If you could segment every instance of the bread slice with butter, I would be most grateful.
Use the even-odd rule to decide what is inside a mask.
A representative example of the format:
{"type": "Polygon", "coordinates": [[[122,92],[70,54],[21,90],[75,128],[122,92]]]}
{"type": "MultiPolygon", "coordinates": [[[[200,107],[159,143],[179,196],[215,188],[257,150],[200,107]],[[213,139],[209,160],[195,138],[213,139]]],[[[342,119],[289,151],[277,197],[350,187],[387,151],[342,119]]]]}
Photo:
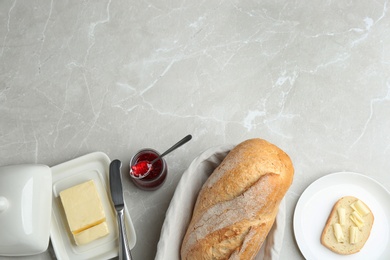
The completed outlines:
{"type": "Polygon", "coordinates": [[[363,248],[370,235],[374,220],[373,214],[369,208],[364,202],[353,196],[346,196],[339,199],[335,204],[329,216],[321,236],[321,243],[326,247],[336,253],[346,255],[357,253],[363,248]]]}

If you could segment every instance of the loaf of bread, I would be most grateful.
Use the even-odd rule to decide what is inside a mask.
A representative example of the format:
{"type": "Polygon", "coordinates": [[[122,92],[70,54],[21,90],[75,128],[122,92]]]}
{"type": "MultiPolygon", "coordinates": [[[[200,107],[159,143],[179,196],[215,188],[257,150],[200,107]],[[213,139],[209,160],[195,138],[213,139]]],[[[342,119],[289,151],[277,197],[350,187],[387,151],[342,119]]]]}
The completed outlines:
{"type": "Polygon", "coordinates": [[[338,200],[333,207],[323,230],[321,237],[321,243],[326,247],[336,253],[344,255],[353,254],[358,252],[361,250],[368,239],[374,222],[374,218],[373,214],[367,205],[362,201],[352,196],[345,196],[338,200]]]}
{"type": "Polygon", "coordinates": [[[249,139],[234,147],[206,181],[199,193],[194,207],[193,214],[181,246],[181,259],[252,259],[256,256],[267,236],[275,220],[280,203],[292,182],[294,171],[292,162],[288,155],[276,146],[262,139],[249,139]]]}

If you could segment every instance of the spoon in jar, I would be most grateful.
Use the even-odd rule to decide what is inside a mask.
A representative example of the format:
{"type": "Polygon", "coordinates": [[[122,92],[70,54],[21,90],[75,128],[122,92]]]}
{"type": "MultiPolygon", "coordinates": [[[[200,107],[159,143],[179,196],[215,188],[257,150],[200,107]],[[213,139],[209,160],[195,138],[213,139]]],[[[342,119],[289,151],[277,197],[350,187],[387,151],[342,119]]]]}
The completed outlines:
{"type": "Polygon", "coordinates": [[[151,162],[144,160],[146,161],[141,161],[131,166],[130,172],[134,178],[139,179],[146,177],[150,172],[152,168],[152,165],[166,155],[178,148],[192,139],[192,135],[187,135],[182,139],[175,144],[170,148],[156,158],[152,161],[151,162]]]}

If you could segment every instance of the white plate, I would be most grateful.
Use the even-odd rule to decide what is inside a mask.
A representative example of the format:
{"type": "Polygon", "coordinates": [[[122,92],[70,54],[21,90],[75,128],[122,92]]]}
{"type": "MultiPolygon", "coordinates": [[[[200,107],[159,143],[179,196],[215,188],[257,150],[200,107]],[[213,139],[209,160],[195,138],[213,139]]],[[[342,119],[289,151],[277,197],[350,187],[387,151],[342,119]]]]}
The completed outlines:
{"type": "Polygon", "coordinates": [[[339,172],[322,177],[311,184],[302,194],[296,206],[294,217],[294,229],[295,235],[299,248],[306,259],[341,259],[345,260],[354,259],[390,259],[389,223],[390,217],[390,193],[380,184],[376,181],[368,177],[361,174],[350,172],[339,172]],[[370,236],[362,250],[356,254],[348,255],[339,255],[329,250],[320,243],[320,236],[333,206],[338,199],[348,195],[355,196],[367,204],[372,211],[374,218],[374,222],[370,236]]]}
{"type": "MultiPolygon", "coordinates": [[[[118,233],[116,215],[111,199],[109,188],[109,168],[110,160],[107,155],[101,152],[95,152],[52,167],[53,194],[51,228],[51,240],[57,259],[107,259],[112,258],[118,255],[118,233]],[[66,218],[59,196],[59,192],[70,187],[91,179],[95,182],[106,216],[106,220],[110,231],[109,235],[82,246],[76,246],[74,242],[68,226],[66,218]]],[[[136,237],[134,228],[129,214],[125,206],[125,221],[129,243],[129,247],[133,248],[136,242],[136,237]]]]}
{"type": "MultiPolygon", "coordinates": [[[[232,145],[225,145],[212,148],[204,152],[194,160],[189,167],[183,174],[177,187],[166,214],[161,233],[157,249],[157,254],[155,260],[176,260],[180,259],[180,251],[181,243],[192,215],[192,210],[201,187],[214,170],[222,161],[228,153],[234,146],[232,145]]],[[[279,211],[276,220],[265,241],[256,259],[261,259],[265,260],[278,259],[283,240],[286,216],[286,206],[284,198],[279,207],[279,211]]]]}

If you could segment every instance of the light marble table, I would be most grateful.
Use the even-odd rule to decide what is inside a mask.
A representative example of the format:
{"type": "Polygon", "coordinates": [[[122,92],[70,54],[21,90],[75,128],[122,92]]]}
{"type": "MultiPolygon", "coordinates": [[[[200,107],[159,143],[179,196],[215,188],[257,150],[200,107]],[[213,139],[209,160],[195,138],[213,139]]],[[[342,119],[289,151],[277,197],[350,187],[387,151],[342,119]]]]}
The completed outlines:
{"type": "Polygon", "coordinates": [[[346,170],[362,173],[375,179],[390,190],[390,5],[388,1],[287,1],[92,1],[10,1],[0,1],[0,165],[27,163],[39,163],[53,166],[91,152],[102,151],[112,159],[117,158],[127,165],[132,155],[140,148],[149,147],[162,151],[190,132],[194,140],[166,157],[169,167],[169,176],[164,186],[154,193],[138,190],[127,178],[124,182],[125,196],[137,233],[137,243],[133,251],[134,259],[154,259],[165,213],[182,174],[194,158],[209,147],[228,143],[235,144],[251,137],[264,138],[285,150],[292,158],[295,168],[294,182],[287,194],[287,225],[280,259],[303,259],[293,233],[293,213],[300,195],[313,181],[330,173],[346,170]]]}

